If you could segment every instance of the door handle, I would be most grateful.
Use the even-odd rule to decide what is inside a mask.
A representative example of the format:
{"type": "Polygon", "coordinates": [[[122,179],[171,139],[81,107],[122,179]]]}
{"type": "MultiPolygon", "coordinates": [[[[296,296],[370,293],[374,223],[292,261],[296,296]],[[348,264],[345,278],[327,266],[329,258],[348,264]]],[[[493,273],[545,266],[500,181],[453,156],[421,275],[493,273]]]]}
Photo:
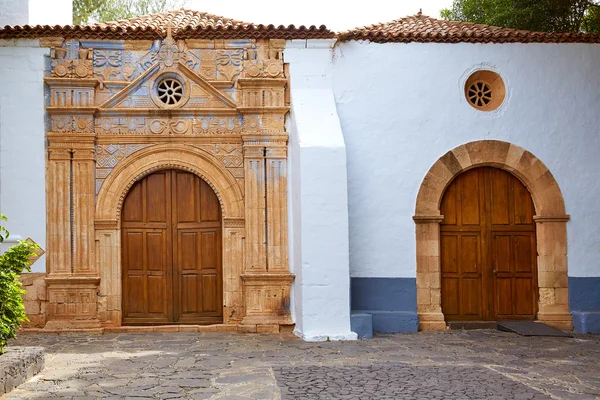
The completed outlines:
{"type": "Polygon", "coordinates": [[[498,271],[494,269],[493,271],[492,271],[494,275],[497,274],[498,271]]]}

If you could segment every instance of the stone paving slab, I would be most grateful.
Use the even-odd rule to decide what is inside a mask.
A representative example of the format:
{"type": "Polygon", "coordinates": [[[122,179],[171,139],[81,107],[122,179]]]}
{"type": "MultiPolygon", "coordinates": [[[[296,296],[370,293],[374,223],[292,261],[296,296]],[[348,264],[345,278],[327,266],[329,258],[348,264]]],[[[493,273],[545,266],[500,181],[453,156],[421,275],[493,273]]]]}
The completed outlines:
{"type": "Polygon", "coordinates": [[[302,399],[312,400],[345,399],[367,400],[374,399],[450,399],[551,399],[551,397],[484,367],[460,366],[418,366],[394,363],[380,363],[369,366],[337,367],[307,366],[301,367],[274,367],[276,378],[281,390],[283,400],[302,399]]]}
{"type": "Polygon", "coordinates": [[[523,337],[505,332],[478,330],[469,331],[424,332],[413,334],[380,335],[364,341],[307,343],[292,336],[224,333],[149,333],[145,334],[59,335],[22,334],[12,345],[42,346],[46,351],[46,368],[38,375],[1,399],[53,399],[60,398],[83,399],[285,399],[436,399],[600,399],[600,336],[575,334],[575,338],[523,337]]]}

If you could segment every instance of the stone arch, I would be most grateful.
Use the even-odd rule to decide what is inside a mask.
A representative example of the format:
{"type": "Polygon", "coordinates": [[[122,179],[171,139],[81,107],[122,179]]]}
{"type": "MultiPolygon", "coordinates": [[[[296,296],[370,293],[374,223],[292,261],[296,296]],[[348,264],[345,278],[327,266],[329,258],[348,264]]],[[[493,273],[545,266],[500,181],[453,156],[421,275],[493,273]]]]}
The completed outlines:
{"type": "Polygon", "coordinates": [[[101,320],[110,321],[112,326],[120,326],[122,317],[121,278],[121,243],[120,214],[125,197],[135,182],[153,172],[163,169],[179,169],[188,171],[197,175],[210,185],[217,195],[222,208],[223,228],[223,324],[239,323],[243,315],[242,283],[241,276],[243,272],[243,240],[245,228],[243,193],[237,181],[218,160],[209,153],[193,146],[181,144],[161,144],[142,149],[123,160],[114,168],[105,180],[97,196],[95,225],[96,247],[96,258],[101,279],[100,283],[99,312],[101,320]]]}
{"type": "Polygon", "coordinates": [[[490,166],[506,170],[521,180],[528,189],[534,202],[537,240],[537,257],[539,297],[537,319],[562,329],[572,329],[572,321],[568,306],[567,234],[566,225],[569,217],[566,213],[564,201],[561,191],[551,172],[540,160],[527,150],[507,142],[492,140],[481,140],[461,145],[446,153],[435,162],[424,178],[417,196],[414,220],[416,224],[416,244],[417,308],[420,329],[445,329],[445,322],[441,307],[440,231],[439,225],[443,218],[439,211],[443,195],[448,186],[457,175],[472,168],[490,166]]]}
{"type": "Polygon", "coordinates": [[[132,185],[138,180],[151,173],[161,169],[182,169],[196,174],[208,183],[216,193],[220,201],[224,218],[244,218],[244,205],[242,192],[234,177],[210,154],[198,148],[182,144],[165,144],[152,146],[138,151],[118,164],[111,172],[104,182],[98,194],[96,206],[96,218],[100,220],[109,220],[118,221],[124,199],[132,185]]]}

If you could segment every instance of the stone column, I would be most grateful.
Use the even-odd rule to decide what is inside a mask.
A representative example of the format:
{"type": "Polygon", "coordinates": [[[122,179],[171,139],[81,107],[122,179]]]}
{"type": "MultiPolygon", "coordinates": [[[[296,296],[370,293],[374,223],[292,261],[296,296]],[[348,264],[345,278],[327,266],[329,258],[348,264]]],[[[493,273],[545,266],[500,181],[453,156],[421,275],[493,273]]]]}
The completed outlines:
{"type": "Polygon", "coordinates": [[[440,251],[440,229],[439,225],[444,217],[439,215],[437,216],[414,216],[413,219],[416,224],[416,234],[417,260],[416,274],[417,308],[420,330],[443,330],[447,329],[441,307],[441,274],[440,251]]]}
{"type": "Polygon", "coordinates": [[[47,271],[49,275],[68,275],[72,274],[71,243],[70,202],[71,180],[71,150],[59,147],[54,148],[51,143],[48,150],[47,177],[47,271]]]}
{"type": "Polygon", "coordinates": [[[538,276],[539,298],[537,320],[560,329],[567,330],[573,330],[572,316],[569,309],[568,298],[567,236],[566,223],[570,216],[539,216],[533,217],[536,223],[538,276]]]}
{"type": "Polygon", "coordinates": [[[224,313],[223,318],[223,324],[240,323],[244,314],[244,310],[243,291],[241,275],[243,274],[243,267],[244,263],[243,256],[244,236],[245,224],[244,219],[235,219],[225,218],[223,221],[223,248],[228,250],[223,253],[223,265],[227,267],[223,269],[223,277],[224,287],[228,289],[223,292],[224,313]]]}
{"type": "Polygon", "coordinates": [[[265,199],[265,168],[264,145],[251,144],[256,139],[253,137],[244,137],[245,198],[246,234],[246,271],[251,272],[266,272],[267,268],[266,259],[266,230],[265,199]]]}
{"type": "Polygon", "coordinates": [[[121,305],[121,271],[120,232],[118,220],[95,220],[94,224],[96,245],[95,249],[97,261],[96,267],[98,270],[100,278],[100,294],[98,297],[98,318],[105,326],[120,326],[122,321],[121,314],[122,310],[121,305]]]}
{"type": "Polygon", "coordinates": [[[289,272],[288,261],[287,198],[287,148],[285,143],[277,146],[270,146],[266,148],[266,202],[267,208],[266,212],[267,232],[267,269],[271,272],[289,272]]]}
{"type": "Polygon", "coordinates": [[[96,276],[95,264],[94,233],[94,213],[95,209],[94,172],[95,165],[93,143],[88,146],[74,149],[72,162],[73,174],[73,274],[78,275],[96,276]]]}
{"type": "Polygon", "coordinates": [[[46,280],[48,291],[48,314],[45,328],[53,330],[98,329],[100,325],[97,316],[97,294],[99,279],[94,268],[94,180],[93,147],[90,140],[94,135],[81,133],[73,135],[48,133],[49,143],[49,155],[47,184],[48,196],[48,273],[46,280]]]}

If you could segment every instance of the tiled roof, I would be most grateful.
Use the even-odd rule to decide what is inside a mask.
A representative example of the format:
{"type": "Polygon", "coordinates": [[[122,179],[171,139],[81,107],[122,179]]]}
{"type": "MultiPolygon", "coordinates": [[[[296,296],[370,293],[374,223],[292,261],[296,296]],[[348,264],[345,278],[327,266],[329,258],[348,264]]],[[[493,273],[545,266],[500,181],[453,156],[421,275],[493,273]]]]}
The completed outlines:
{"type": "Polygon", "coordinates": [[[339,40],[345,41],[352,40],[366,40],[379,43],[396,42],[406,43],[415,42],[458,43],[462,42],[475,43],[600,43],[600,34],[536,32],[454,21],[440,20],[419,14],[385,23],[376,24],[351,30],[338,35],[339,40]]]}
{"type": "Polygon", "coordinates": [[[169,24],[175,39],[308,39],[335,38],[335,33],[329,30],[323,25],[318,28],[314,26],[309,27],[281,26],[254,24],[217,16],[197,11],[180,9],[172,11],[141,16],[129,19],[107,22],[90,25],[79,25],[53,26],[43,25],[6,26],[0,30],[0,38],[33,38],[46,36],[56,36],[92,39],[155,39],[164,38],[169,24]]]}

